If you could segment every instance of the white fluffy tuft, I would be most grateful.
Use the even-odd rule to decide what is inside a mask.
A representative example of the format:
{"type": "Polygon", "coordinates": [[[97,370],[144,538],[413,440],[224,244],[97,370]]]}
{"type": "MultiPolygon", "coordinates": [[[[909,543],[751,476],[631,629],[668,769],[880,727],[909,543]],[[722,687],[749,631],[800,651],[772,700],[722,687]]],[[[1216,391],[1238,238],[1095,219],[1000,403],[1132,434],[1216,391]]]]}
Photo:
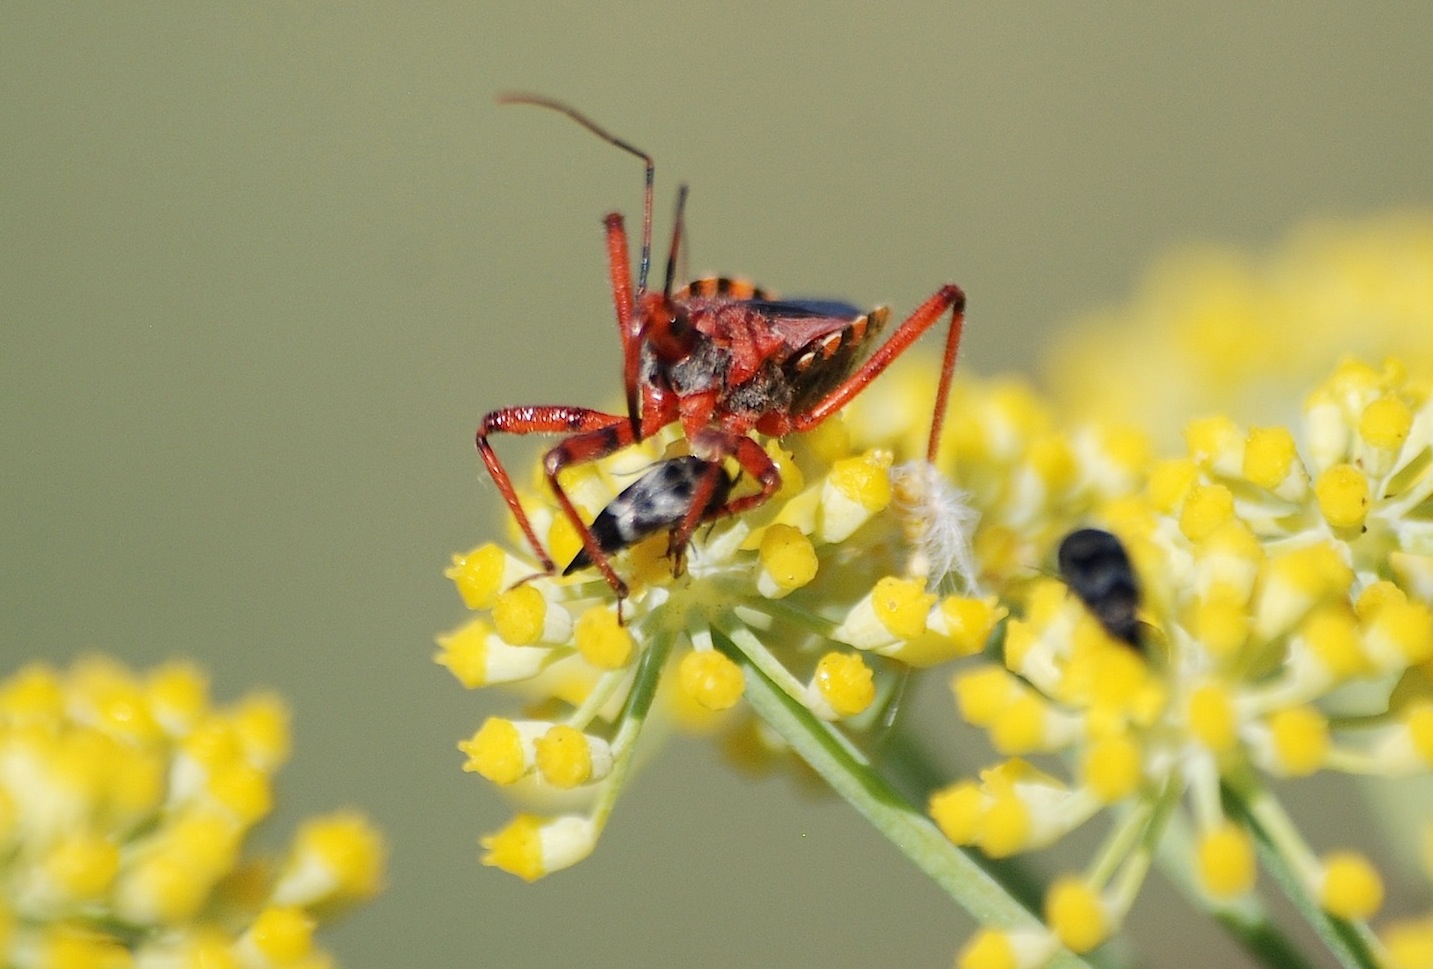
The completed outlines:
{"type": "Polygon", "coordinates": [[[902,520],[908,538],[916,548],[908,568],[912,575],[925,577],[929,588],[935,589],[948,577],[954,579],[961,592],[978,595],[976,569],[971,539],[979,520],[979,513],[969,504],[969,495],[951,483],[933,464],[923,460],[907,462],[892,468],[891,478],[895,495],[895,507],[902,520]]]}

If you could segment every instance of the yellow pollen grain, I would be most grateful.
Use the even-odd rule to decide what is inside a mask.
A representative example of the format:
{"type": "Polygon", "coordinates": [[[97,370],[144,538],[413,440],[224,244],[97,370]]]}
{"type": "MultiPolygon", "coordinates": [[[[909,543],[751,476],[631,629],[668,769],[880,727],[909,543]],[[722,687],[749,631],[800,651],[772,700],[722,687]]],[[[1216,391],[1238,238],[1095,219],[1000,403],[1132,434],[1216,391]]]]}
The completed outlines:
{"type": "Polygon", "coordinates": [[[1218,414],[1190,420],[1185,426],[1183,434],[1189,452],[1197,462],[1207,464],[1238,448],[1240,443],[1238,428],[1234,421],[1226,415],[1218,414]]]}
{"type": "Polygon", "coordinates": [[[575,623],[574,640],[576,649],[588,662],[600,669],[618,669],[627,665],[635,647],[632,635],[618,620],[617,612],[602,606],[593,606],[584,612],[575,623]]]}
{"type": "Polygon", "coordinates": [[[119,851],[117,846],[96,834],[77,831],[59,842],[46,858],[44,864],[45,873],[72,900],[90,900],[98,898],[108,890],[119,870],[119,851]]]}
{"type": "Polygon", "coordinates": [[[1359,420],[1359,433],[1368,444],[1376,448],[1389,449],[1401,448],[1410,431],[1413,420],[1413,410],[1399,396],[1385,395],[1372,402],[1363,410],[1359,420]]]}
{"type": "Polygon", "coordinates": [[[1253,887],[1257,871],[1254,848],[1250,837],[1243,829],[1224,821],[1217,827],[1201,836],[1197,848],[1197,862],[1200,881],[1206,892],[1216,899],[1227,900],[1243,894],[1253,887]]]}
{"type": "Polygon", "coordinates": [[[1141,472],[1150,464],[1153,448],[1147,433],[1135,426],[1105,426],[1101,428],[1101,439],[1107,458],[1126,473],[1141,472]]]}
{"type": "Polygon", "coordinates": [[[273,787],[269,774],[247,765],[234,765],[216,773],[210,782],[210,792],[239,818],[251,823],[267,815],[273,808],[273,787]]]}
{"type": "Polygon", "coordinates": [[[278,767],[287,759],[291,747],[290,716],[288,706],[280,695],[270,692],[257,692],[246,697],[233,712],[232,719],[237,736],[247,757],[255,763],[268,768],[278,767]]]}
{"type": "Polygon", "coordinates": [[[525,813],[518,815],[501,831],[483,837],[479,842],[486,852],[482,859],[482,863],[516,875],[530,882],[546,874],[542,853],[541,832],[541,820],[533,815],[525,813]]]}
{"type": "Polygon", "coordinates": [[[679,683],[684,692],[699,705],[711,711],[720,711],[730,708],[740,699],[744,691],[744,682],[741,671],[732,661],[720,653],[709,650],[689,652],[679,663],[679,683]]]}
{"type": "Polygon", "coordinates": [[[964,845],[972,844],[977,837],[984,808],[985,795],[973,781],[966,780],[958,782],[935,792],[928,801],[928,812],[946,837],[955,844],[964,845]]]}
{"type": "Polygon", "coordinates": [[[776,523],[765,529],[759,549],[759,561],[765,572],[778,587],[788,591],[803,587],[815,577],[818,567],[818,559],[810,539],[798,529],[791,525],[776,523]]]}
{"type": "Polygon", "coordinates": [[[65,704],[65,696],[57,672],[41,664],[32,663],[16,671],[0,684],[0,714],[10,721],[16,723],[38,720],[52,720],[63,715],[65,704]]]}
{"type": "Polygon", "coordinates": [[[1098,891],[1077,878],[1065,876],[1058,879],[1051,887],[1045,899],[1045,920],[1050,929],[1063,944],[1078,954],[1088,952],[1103,942],[1108,937],[1110,930],[1107,914],[1098,891]]]}
{"type": "Polygon", "coordinates": [[[507,643],[517,646],[529,645],[537,641],[543,630],[546,616],[547,604],[540,592],[531,585],[521,585],[500,594],[497,598],[492,610],[492,619],[498,635],[507,643]]]}
{"type": "Polygon", "coordinates": [[[814,680],[820,693],[839,717],[853,716],[866,710],[874,700],[876,694],[872,672],[858,653],[829,652],[817,664],[814,680]]]}
{"type": "Polygon", "coordinates": [[[1354,618],[1345,605],[1332,603],[1316,608],[1306,617],[1300,628],[1301,641],[1335,680],[1342,681],[1363,672],[1369,665],[1363,652],[1361,639],[1354,618]]]}
{"type": "Polygon", "coordinates": [[[1331,593],[1341,593],[1352,579],[1352,572],[1332,543],[1324,542],[1292,551],[1277,559],[1279,576],[1307,594],[1316,596],[1331,593]]]}
{"type": "Polygon", "coordinates": [[[1392,652],[1405,666],[1420,663],[1433,656],[1433,610],[1422,603],[1405,599],[1401,602],[1391,601],[1375,612],[1364,633],[1370,642],[1375,642],[1384,648],[1382,652],[1392,652]]]}
{"type": "Polygon", "coordinates": [[[474,549],[463,555],[453,555],[451,566],[443,574],[453,582],[468,609],[489,608],[502,586],[506,561],[505,553],[499,546],[489,543],[474,549]]]}
{"type": "Polygon", "coordinates": [[[767,444],[765,448],[767,454],[776,466],[781,478],[781,485],[772,500],[785,501],[801,492],[805,486],[804,476],[797,464],[792,453],[783,449],[776,440],[772,439],[767,444]]]}
{"type": "Polygon", "coordinates": [[[1329,524],[1336,528],[1352,528],[1362,525],[1369,509],[1370,497],[1367,479],[1361,471],[1346,462],[1329,467],[1319,475],[1315,483],[1315,494],[1321,511],[1329,524]]]}
{"type": "Polygon", "coordinates": [[[543,777],[558,788],[572,788],[585,783],[591,778],[593,766],[591,752],[586,736],[580,730],[564,725],[555,725],[535,741],[536,764],[543,777]]]}
{"type": "Polygon", "coordinates": [[[192,664],[181,662],[171,662],[155,669],[147,675],[145,689],[149,704],[166,726],[176,722],[188,725],[196,721],[208,704],[208,681],[202,672],[192,664]]]}
{"type": "Polygon", "coordinates": [[[295,839],[294,854],[310,856],[321,863],[335,883],[333,895],[341,899],[364,899],[373,897],[382,887],[386,850],[382,835],[365,816],[350,810],[342,810],[308,820],[301,827],[295,839]]]}
{"type": "Polygon", "coordinates": [[[889,451],[873,450],[861,455],[834,461],[827,480],[843,495],[872,513],[882,510],[890,503],[893,494],[888,471],[894,458],[889,451]]]}
{"type": "Polygon", "coordinates": [[[1172,513],[1184,499],[1197,479],[1198,470],[1193,462],[1187,458],[1165,459],[1155,464],[1151,472],[1148,486],[1150,498],[1156,510],[1165,513],[1172,513]]]}
{"type": "Polygon", "coordinates": [[[1433,702],[1423,701],[1411,705],[1403,715],[1404,725],[1408,732],[1410,741],[1415,751],[1425,764],[1433,765],[1433,702]]]}
{"type": "Polygon", "coordinates": [[[1329,726],[1326,718],[1312,707],[1298,706],[1277,711],[1269,719],[1273,751],[1284,773],[1290,776],[1305,776],[1313,773],[1323,766],[1330,744],[1329,726]]]}
{"type": "Polygon", "coordinates": [[[1097,799],[1107,804],[1121,800],[1135,792],[1143,778],[1140,746],[1128,736],[1111,736],[1090,743],[1085,749],[1082,767],[1083,780],[1097,799]]]}
{"type": "Polygon", "coordinates": [[[941,613],[946,625],[946,634],[955,643],[958,656],[971,656],[983,651],[992,632],[1004,613],[995,599],[950,596],[941,602],[941,613]]]}
{"type": "Polygon", "coordinates": [[[1195,607],[1191,625],[1196,636],[1211,655],[1223,660],[1232,659],[1246,641],[1250,626],[1250,619],[1246,606],[1235,596],[1215,594],[1199,601],[1195,607]]]}
{"type": "Polygon", "coordinates": [[[477,773],[495,784],[504,785],[512,784],[524,776],[528,768],[527,759],[519,730],[512,721],[497,717],[489,717],[469,740],[458,743],[459,749],[469,756],[463,767],[464,771],[477,773]]]}
{"type": "MultiPolygon", "coordinates": [[[[565,514],[555,514],[548,530],[547,541],[548,550],[554,561],[559,564],[571,561],[583,547],[581,538],[574,526],[565,514]]],[[[585,510],[578,506],[578,514],[583,514],[585,510]]]]}
{"type": "Polygon", "coordinates": [[[1320,896],[1321,906],[1332,915],[1351,920],[1364,920],[1377,912],[1383,900],[1384,890],[1382,879],[1369,861],[1357,852],[1332,852],[1322,859],[1323,875],[1320,896]]]}
{"type": "Polygon", "coordinates": [[[1226,752],[1234,746],[1238,738],[1238,721],[1232,698],[1225,688],[1217,684],[1210,683],[1197,688],[1190,696],[1188,706],[1188,727],[1194,737],[1207,748],[1216,753],[1226,752]]]}
{"type": "Polygon", "coordinates": [[[1041,436],[1032,442],[1026,458],[1049,492],[1058,493],[1062,492],[1074,482],[1078,472],[1078,465],[1068,443],[1062,436],[1052,434],[1041,436]]]}
{"type": "Polygon", "coordinates": [[[482,620],[474,620],[452,634],[438,637],[439,652],[434,657],[435,662],[447,668],[464,687],[472,690],[487,683],[487,638],[492,629],[482,620]]]}
{"type": "Polygon", "coordinates": [[[40,935],[34,952],[26,963],[42,969],[130,969],[135,964],[132,955],[119,941],[106,933],[69,926],[62,923],[40,935]]]}
{"type": "Polygon", "coordinates": [[[257,948],[273,965],[287,965],[309,955],[313,949],[314,919],[302,909],[295,907],[270,907],[262,911],[255,920],[248,934],[257,948]]]}
{"type": "Polygon", "coordinates": [[[878,581],[873,590],[871,602],[874,613],[883,625],[895,636],[902,639],[911,639],[925,632],[927,616],[936,601],[936,595],[925,591],[924,582],[889,576],[878,581]]]}
{"type": "Polygon", "coordinates": [[[1370,583],[1358,596],[1354,605],[1355,611],[1360,620],[1367,622],[1382,606],[1391,602],[1407,602],[1407,594],[1393,582],[1385,579],[1370,583]]]}
{"type": "Polygon", "coordinates": [[[1007,671],[997,666],[987,666],[970,671],[958,673],[952,679],[952,689],[962,717],[969,723],[976,726],[988,726],[1007,704],[1017,690],[1015,682],[1007,671]]]}
{"type": "Polygon", "coordinates": [[[802,440],[822,462],[828,465],[849,457],[851,450],[850,431],[843,418],[839,415],[821,423],[803,435],[802,440]]]}
{"type": "Polygon", "coordinates": [[[991,929],[980,929],[961,952],[956,961],[956,969],[1022,969],[1013,945],[1007,933],[991,929]]]}
{"type": "Polygon", "coordinates": [[[178,851],[164,851],[152,855],[128,867],[121,881],[120,892],[127,900],[127,904],[139,910],[147,922],[180,922],[193,917],[206,901],[211,887],[202,871],[183,861],[178,851]]]}
{"type": "Polygon", "coordinates": [[[1426,917],[1419,920],[1407,920],[1397,922],[1379,929],[1386,951],[1390,969],[1426,969],[1433,964],[1433,918],[1426,917]]]}
{"type": "Polygon", "coordinates": [[[1003,656],[1006,666],[1013,670],[1022,670],[1026,660],[1034,649],[1041,643],[1030,622],[1013,620],[1006,625],[1003,646],[1003,656]]]}
{"type": "Polygon", "coordinates": [[[1046,741],[1046,720],[1047,704],[1042,698],[1030,690],[1010,699],[996,715],[989,731],[991,742],[997,751],[1007,755],[1023,754],[1042,749],[1046,741]]]}
{"type": "Polygon", "coordinates": [[[1032,820],[1029,806],[1015,794],[1007,792],[994,797],[985,809],[980,820],[977,841],[982,851],[992,858],[1003,858],[1024,850],[1028,845],[1032,827],[1032,820]]]}
{"type": "Polygon", "coordinates": [[[1245,478],[1254,484],[1267,490],[1274,489],[1287,478],[1297,457],[1297,450],[1291,432],[1284,426],[1250,428],[1245,444],[1242,472],[1245,478]]]}
{"type": "Polygon", "coordinates": [[[1222,526],[1234,518],[1233,495],[1227,486],[1216,484],[1196,485],[1190,488],[1179,516],[1179,526],[1184,535],[1192,541],[1199,542],[1213,534],[1222,526]]]}

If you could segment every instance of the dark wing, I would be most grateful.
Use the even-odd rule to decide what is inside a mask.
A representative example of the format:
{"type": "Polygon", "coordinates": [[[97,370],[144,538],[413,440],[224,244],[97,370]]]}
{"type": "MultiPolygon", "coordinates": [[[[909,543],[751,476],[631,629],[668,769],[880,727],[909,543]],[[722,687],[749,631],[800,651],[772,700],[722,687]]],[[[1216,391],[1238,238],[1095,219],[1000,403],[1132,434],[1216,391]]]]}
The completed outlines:
{"type": "Polygon", "coordinates": [[[867,312],[847,303],[827,300],[803,300],[783,301],[753,300],[746,303],[767,319],[771,328],[791,350],[781,367],[793,391],[792,408],[797,413],[815,405],[851,373],[871,339],[878,334],[886,322],[888,312],[883,306],[867,312]]]}

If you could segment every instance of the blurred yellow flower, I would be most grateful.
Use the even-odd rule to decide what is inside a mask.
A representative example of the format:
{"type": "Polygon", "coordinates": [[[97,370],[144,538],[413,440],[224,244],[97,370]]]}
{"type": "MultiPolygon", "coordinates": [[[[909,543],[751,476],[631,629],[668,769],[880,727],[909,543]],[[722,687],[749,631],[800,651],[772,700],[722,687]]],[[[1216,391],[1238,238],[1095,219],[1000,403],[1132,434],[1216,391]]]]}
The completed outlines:
{"type": "Polygon", "coordinates": [[[7,966],[47,966],[320,967],[332,961],[311,939],[316,922],[375,895],[382,879],[383,843],[377,831],[363,818],[347,812],[309,820],[286,853],[274,858],[245,852],[247,833],[271,811],[273,775],[288,755],[288,712],[272,694],[254,694],[226,707],[212,706],[204,676],[194,667],[177,662],[137,675],[107,659],[89,658],[64,671],[31,664],[0,683],[0,951],[7,966]]]}

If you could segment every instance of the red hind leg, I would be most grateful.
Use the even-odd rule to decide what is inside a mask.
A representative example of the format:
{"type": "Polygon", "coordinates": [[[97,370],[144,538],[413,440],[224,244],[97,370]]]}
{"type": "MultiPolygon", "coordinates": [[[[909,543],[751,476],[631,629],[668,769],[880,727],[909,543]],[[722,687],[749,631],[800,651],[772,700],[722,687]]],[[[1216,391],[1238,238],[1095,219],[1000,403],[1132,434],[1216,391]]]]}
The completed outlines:
{"type": "Polygon", "coordinates": [[[951,312],[951,320],[943,356],[942,370],[937,390],[926,459],[933,463],[937,455],[938,444],[947,406],[950,385],[963,326],[965,297],[962,289],[952,284],[943,287],[913,312],[859,368],[809,410],[793,417],[792,426],[795,430],[804,431],[819,424],[846,405],[889,366],[891,362],[932,326],[948,308],[951,312]]]}

